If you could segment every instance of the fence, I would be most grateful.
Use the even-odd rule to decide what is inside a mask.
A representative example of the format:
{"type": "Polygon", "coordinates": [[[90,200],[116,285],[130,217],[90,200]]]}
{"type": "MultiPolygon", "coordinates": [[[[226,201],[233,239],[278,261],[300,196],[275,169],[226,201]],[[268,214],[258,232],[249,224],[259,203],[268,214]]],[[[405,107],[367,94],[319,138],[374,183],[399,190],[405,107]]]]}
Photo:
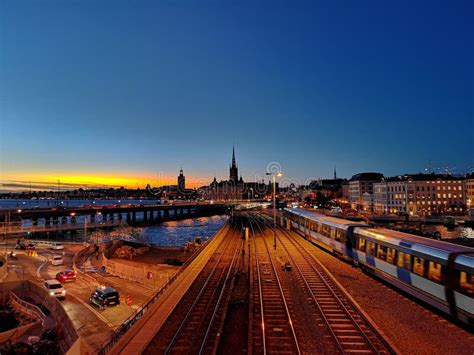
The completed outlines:
{"type": "MultiPolygon", "coordinates": [[[[212,238],[203,243],[201,248],[194,252],[191,256],[171,278],[144,304],[137,309],[120,327],[115,330],[108,341],[104,344],[99,352],[99,355],[106,355],[113,347],[134,324],[139,321],[146,312],[174,282],[178,277],[186,268],[200,253],[204,248],[212,239],[212,238]]],[[[225,224],[214,234],[222,233],[224,229],[228,228],[229,224],[225,224]]]]}
{"type": "Polygon", "coordinates": [[[43,325],[46,317],[42,311],[36,306],[21,299],[12,291],[10,291],[9,296],[9,302],[12,308],[17,311],[26,315],[30,318],[32,318],[39,322],[43,325]]]}
{"type": "Polygon", "coordinates": [[[90,229],[107,227],[111,227],[122,226],[128,225],[125,220],[114,219],[105,221],[89,223],[61,223],[57,224],[24,226],[18,223],[14,224],[15,223],[6,224],[0,227],[0,231],[5,235],[10,234],[14,235],[19,234],[30,232],[30,233],[45,232],[53,232],[75,230],[84,230],[85,228],[90,229]]]}

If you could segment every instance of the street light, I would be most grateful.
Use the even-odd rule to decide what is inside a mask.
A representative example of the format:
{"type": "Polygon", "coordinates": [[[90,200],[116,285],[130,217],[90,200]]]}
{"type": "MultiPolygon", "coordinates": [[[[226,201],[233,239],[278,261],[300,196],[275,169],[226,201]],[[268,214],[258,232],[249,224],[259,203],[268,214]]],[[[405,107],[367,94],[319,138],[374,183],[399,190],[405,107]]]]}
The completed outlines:
{"type": "Polygon", "coordinates": [[[276,176],[281,177],[283,174],[281,172],[273,173],[267,172],[266,175],[270,175],[272,176],[273,188],[273,217],[274,227],[273,232],[274,238],[274,242],[273,246],[276,251],[277,246],[276,241],[276,176]]]}

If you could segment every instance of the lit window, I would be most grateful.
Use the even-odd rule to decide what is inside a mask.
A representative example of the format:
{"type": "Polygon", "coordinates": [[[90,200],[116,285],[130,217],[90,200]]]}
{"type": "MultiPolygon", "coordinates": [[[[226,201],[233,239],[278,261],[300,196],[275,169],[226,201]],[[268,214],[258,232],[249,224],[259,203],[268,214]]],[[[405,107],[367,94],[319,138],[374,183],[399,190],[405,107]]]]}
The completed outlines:
{"type": "Polygon", "coordinates": [[[419,257],[417,257],[415,256],[413,260],[413,271],[414,273],[419,275],[422,276],[424,275],[424,259],[419,257]]]}
{"type": "Polygon", "coordinates": [[[433,281],[437,282],[441,282],[441,278],[442,270],[441,264],[431,261],[429,261],[428,278],[433,281]]]}
{"type": "Polygon", "coordinates": [[[405,253],[403,252],[399,252],[398,255],[398,259],[397,264],[398,266],[409,270],[410,268],[411,263],[410,262],[410,254],[405,253]]]}
{"type": "Polygon", "coordinates": [[[474,278],[472,274],[469,274],[461,270],[460,275],[459,284],[461,291],[465,292],[466,293],[472,297],[474,294],[474,278]]]}

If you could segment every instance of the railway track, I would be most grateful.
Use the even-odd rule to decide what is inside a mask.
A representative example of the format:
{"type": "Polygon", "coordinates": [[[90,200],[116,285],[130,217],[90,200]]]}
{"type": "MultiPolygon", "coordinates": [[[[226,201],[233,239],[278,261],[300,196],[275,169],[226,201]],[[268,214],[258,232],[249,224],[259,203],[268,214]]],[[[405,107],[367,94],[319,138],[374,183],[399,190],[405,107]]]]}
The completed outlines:
{"type": "MultiPolygon", "coordinates": [[[[312,300],[318,309],[328,331],[339,349],[343,353],[374,354],[389,354],[394,353],[386,341],[350,300],[345,291],[338,286],[323,266],[309,251],[304,245],[285,230],[277,226],[276,233],[279,246],[283,248],[306,288],[312,300]]],[[[275,228],[272,220],[266,219],[271,228],[275,228]]]]}
{"type": "Polygon", "coordinates": [[[288,354],[300,354],[301,352],[288,305],[283,288],[268,246],[264,238],[257,238],[256,228],[261,233],[260,227],[257,221],[249,219],[250,223],[251,237],[253,241],[254,251],[252,257],[252,296],[251,319],[252,319],[251,342],[249,349],[252,353],[259,354],[275,353],[288,354]]]}
{"type": "Polygon", "coordinates": [[[232,290],[234,274],[237,268],[239,251],[243,241],[240,237],[240,228],[233,228],[230,235],[221,242],[217,251],[205,267],[188,292],[175,310],[147,348],[147,352],[153,353],[176,354],[190,353],[194,354],[215,353],[218,345],[219,333],[224,320],[227,308],[228,297],[232,290]]]}

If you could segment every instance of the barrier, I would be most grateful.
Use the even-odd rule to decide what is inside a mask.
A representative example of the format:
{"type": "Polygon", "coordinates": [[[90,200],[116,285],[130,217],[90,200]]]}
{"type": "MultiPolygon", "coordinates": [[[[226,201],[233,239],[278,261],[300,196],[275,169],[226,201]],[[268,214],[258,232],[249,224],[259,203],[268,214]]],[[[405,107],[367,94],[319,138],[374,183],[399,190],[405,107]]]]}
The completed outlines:
{"type": "Polygon", "coordinates": [[[9,293],[9,303],[12,308],[17,312],[25,314],[27,317],[35,319],[38,322],[43,326],[46,317],[42,311],[36,306],[21,299],[11,290],[9,293]]]}
{"type": "Polygon", "coordinates": [[[10,293],[12,290],[18,298],[27,296],[31,297],[35,297],[43,301],[43,305],[50,311],[50,315],[58,327],[61,330],[59,343],[62,353],[68,352],[71,347],[80,348],[80,339],[71,320],[69,318],[60,301],[55,298],[57,297],[51,297],[46,289],[30,281],[18,281],[14,282],[3,282],[0,292],[4,293],[5,292],[10,293]]]}

